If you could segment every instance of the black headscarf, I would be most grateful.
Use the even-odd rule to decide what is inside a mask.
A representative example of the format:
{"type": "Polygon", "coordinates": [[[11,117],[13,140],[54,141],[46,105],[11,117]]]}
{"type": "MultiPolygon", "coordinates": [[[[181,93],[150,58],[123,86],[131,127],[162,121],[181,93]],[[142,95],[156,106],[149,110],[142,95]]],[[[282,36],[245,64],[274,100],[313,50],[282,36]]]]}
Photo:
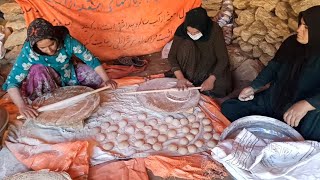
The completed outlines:
{"type": "Polygon", "coordinates": [[[40,51],[36,45],[37,42],[44,39],[52,39],[57,41],[58,45],[58,47],[62,45],[65,37],[69,32],[67,28],[63,26],[54,26],[49,22],[47,20],[40,18],[38,18],[31,22],[27,30],[27,40],[30,44],[30,45],[35,52],[42,55],[46,55],[46,54],[40,51]]]}
{"type": "Polygon", "coordinates": [[[212,25],[213,25],[212,21],[208,15],[205,9],[201,7],[198,7],[187,12],[186,15],[185,21],[178,27],[175,33],[175,35],[186,39],[189,38],[191,39],[187,33],[187,27],[189,26],[195,28],[200,31],[203,35],[198,41],[207,41],[209,38],[211,33],[212,25]]]}
{"type": "Polygon", "coordinates": [[[293,35],[287,38],[282,44],[276,54],[274,60],[287,65],[290,71],[284,77],[281,89],[277,97],[275,95],[275,101],[277,105],[276,110],[282,110],[282,108],[296,97],[296,93],[295,89],[297,88],[300,75],[303,67],[310,58],[316,56],[320,56],[320,6],[314,6],[304,11],[299,14],[299,26],[301,23],[301,18],[303,18],[308,29],[308,44],[302,44],[297,41],[297,35],[293,35]]]}

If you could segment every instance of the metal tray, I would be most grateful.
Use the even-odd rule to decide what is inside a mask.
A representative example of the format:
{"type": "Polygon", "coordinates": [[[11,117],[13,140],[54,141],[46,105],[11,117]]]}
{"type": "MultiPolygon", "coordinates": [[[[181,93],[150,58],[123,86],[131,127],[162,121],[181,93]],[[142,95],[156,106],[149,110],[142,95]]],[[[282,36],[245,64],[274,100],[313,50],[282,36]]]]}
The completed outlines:
{"type": "Polygon", "coordinates": [[[230,124],[223,132],[220,137],[220,141],[227,139],[234,139],[244,128],[252,133],[259,138],[273,142],[294,141],[303,141],[304,139],[297,131],[290,126],[279,120],[273,118],[262,116],[254,115],[252,116],[247,116],[239,119],[230,124]]]}

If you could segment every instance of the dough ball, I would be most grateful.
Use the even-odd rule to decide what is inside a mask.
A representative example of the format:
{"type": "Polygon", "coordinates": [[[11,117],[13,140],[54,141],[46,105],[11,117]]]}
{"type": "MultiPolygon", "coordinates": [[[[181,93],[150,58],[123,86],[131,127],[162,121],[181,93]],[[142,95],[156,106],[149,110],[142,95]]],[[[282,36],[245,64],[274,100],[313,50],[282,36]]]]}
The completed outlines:
{"type": "Polygon", "coordinates": [[[181,128],[183,129],[181,129],[184,134],[185,132],[185,134],[190,132],[190,131],[189,127],[185,126],[183,127],[181,128]]]}
{"type": "Polygon", "coordinates": [[[198,112],[197,114],[197,118],[202,119],[206,116],[205,115],[203,112],[198,112]]]}
{"type": "Polygon", "coordinates": [[[168,123],[172,123],[172,122],[174,118],[172,116],[168,116],[165,118],[165,122],[168,123]]]}
{"type": "Polygon", "coordinates": [[[141,113],[137,115],[139,116],[137,118],[140,120],[146,120],[147,119],[147,115],[145,113],[141,113]]]}
{"type": "Polygon", "coordinates": [[[136,123],[136,126],[139,128],[143,128],[145,126],[144,122],[140,121],[136,123]]]}
{"type": "Polygon", "coordinates": [[[218,133],[214,133],[212,137],[214,138],[212,139],[219,140],[220,140],[220,135],[218,133]]]}
{"type": "Polygon", "coordinates": [[[140,139],[141,140],[136,140],[134,143],[135,146],[137,147],[141,147],[144,143],[144,141],[140,139]]]}
{"type": "Polygon", "coordinates": [[[143,139],[144,137],[144,133],[142,131],[138,131],[137,133],[136,131],[135,138],[138,139],[143,139]]]}
{"type": "Polygon", "coordinates": [[[135,130],[136,129],[132,126],[127,126],[125,130],[125,132],[127,132],[129,134],[133,134],[135,130]]]}
{"type": "Polygon", "coordinates": [[[177,145],[173,144],[169,144],[171,145],[168,145],[168,150],[172,152],[176,152],[178,148],[177,145]]]}
{"type": "Polygon", "coordinates": [[[160,132],[166,132],[168,130],[168,126],[165,124],[161,125],[159,128],[160,132]]]}
{"type": "Polygon", "coordinates": [[[111,140],[113,140],[117,137],[118,133],[113,131],[114,132],[108,132],[107,134],[107,138],[111,140]]]}
{"type": "Polygon", "coordinates": [[[150,125],[154,127],[157,126],[158,122],[156,119],[151,119],[149,122],[150,125]]]}
{"type": "Polygon", "coordinates": [[[199,129],[191,129],[190,132],[191,133],[194,135],[197,135],[199,133],[199,129]]]}
{"type": "Polygon", "coordinates": [[[182,155],[186,155],[188,152],[187,148],[185,147],[180,147],[179,146],[178,153],[182,155]]]}
{"type": "Polygon", "coordinates": [[[105,130],[109,128],[110,127],[110,123],[108,122],[103,123],[101,124],[101,128],[105,130]]]}
{"type": "Polygon", "coordinates": [[[212,132],[213,129],[211,125],[207,125],[205,126],[204,127],[204,131],[207,132],[212,132]]]}
{"type": "Polygon", "coordinates": [[[146,134],[149,134],[147,133],[151,132],[152,128],[151,126],[145,126],[143,129],[146,134]]]}
{"type": "Polygon", "coordinates": [[[204,132],[203,138],[207,140],[211,139],[212,138],[212,134],[208,132],[206,132],[205,134],[204,132]]]}
{"type": "Polygon", "coordinates": [[[200,123],[199,122],[195,122],[192,124],[192,128],[199,128],[200,127],[200,123]]]}
{"type": "Polygon", "coordinates": [[[176,130],[172,129],[171,128],[168,132],[168,137],[171,138],[176,136],[177,134],[176,130]]]}
{"type": "Polygon", "coordinates": [[[117,138],[118,142],[125,141],[129,139],[129,137],[125,134],[120,134],[117,138]]]}
{"type": "Polygon", "coordinates": [[[189,142],[190,141],[186,138],[181,138],[179,142],[180,142],[181,145],[187,145],[189,142]]]}
{"type": "Polygon", "coordinates": [[[195,143],[195,145],[199,148],[201,148],[202,147],[204,143],[200,140],[197,140],[195,143]]]}
{"type": "Polygon", "coordinates": [[[155,137],[159,136],[159,134],[160,134],[158,130],[154,130],[150,131],[149,135],[155,137]]]}
{"type": "Polygon", "coordinates": [[[213,148],[216,146],[216,142],[212,140],[210,141],[208,141],[207,144],[208,147],[213,148]]]}
{"type": "Polygon", "coordinates": [[[196,116],[194,115],[189,115],[187,118],[189,121],[190,122],[192,123],[196,121],[196,116]]]}
{"type": "Polygon", "coordinates": [[[100,133],[99,132],[96,136],[96,140],[100,142],[104,140],[105,140],[106,136],[104,134],[100,133]]]}
{"type": "Polygon", "coordinates": [[[147,139],[147,143],[151,144],[155,144],[157,142],[157,138],[153,137],[151,137],[147,139]]]}
{"type": "Polygon", "coordinates": [[[186,136],[186,138],[190,141],[194,139],[196,137],[192,134],[188,133],[186,136]]]}
{"type": "Polygon", "coordinates": [[[144,142],[143,140],[136,140],[134,143],[134,144],[136,147],[140,147],[143,146],[144,142]]]}
{"type": "Polygon", "coordinates": [[[121,141],[123,142],[119,142],[118,147],[120,149],[124,149],[129,147],[129,142],[127,141],[121,141]]]}
{"type": "Polygon", "coordinates": [[[174,119],[172,122],[173,125],[177,127],[180,126],[180,121],[178,119],[174,119]]]}
{"type": "Polygon", "coordinates": [[[195,153],[197,149],[198,148],[194,145],[189,145],[188,147],[187,145],[188,152],[191,153],[195,153]]]}
{"type": "Polygon", "coordinates": [[[101,132],[101,128],[100,127],[97,127],[93,128],[90,130],[91,134],[95,135],[101,132]]]}
{"type": "Polygon", "coordinates": [[[119,129],[118,125],[111,125],[108,129],[109,132],[113,131],[117,131],[119,129]]]}
{"type": "Polygon", "coordinates": [[[206,118],[204,118],[203,120],[202,118],[202,123],[203,125],[207,125],[211,124],[211,120],[206,118]]]}
{"type": "Polygon", "coordinates": [[[113,120],[117,120],[121,118],[121,116],[120,112],[114,111],[116,112],[113,112],[110,116],[111,119],[113,120]]]}
{"type": "Polygon", "coordinates": [[[142,146],[143,150],[147,151],[145,150],[149,150],[153,147],[149,144],[145,144],[142,146]]]}
{"type": "Polygon", "coordinates": [[[151,147],[156,151],[158,151],[162,149],[162,145],[160,143],[156,143],[151,147]]]}
{"type": "Polygon", "coordinates": [[[122,128],[126,126],[128,124],[126,120],[120,120],[119,123],[118,123],[120,128],[122,128]]]}
{"type": "Polygon", "coordinates": [[[115,145],[111,142],[109,142],[105,143],[102,147],[103,149],[109,151],[107,150],[112,150],[114,146],[115,145]]]}
{"type": "Polygon", "coordinates": [[[167,140],[167,136],[163,134],[162,134],[158,136],[158,141],[161,142],[165,142],[167,140]]]}
{"type": "Polygon", "coordinates": [[[186,125],[190,122],[185,118],[184,118],[180,119],[181,126],[182,125],[186,125]]]}

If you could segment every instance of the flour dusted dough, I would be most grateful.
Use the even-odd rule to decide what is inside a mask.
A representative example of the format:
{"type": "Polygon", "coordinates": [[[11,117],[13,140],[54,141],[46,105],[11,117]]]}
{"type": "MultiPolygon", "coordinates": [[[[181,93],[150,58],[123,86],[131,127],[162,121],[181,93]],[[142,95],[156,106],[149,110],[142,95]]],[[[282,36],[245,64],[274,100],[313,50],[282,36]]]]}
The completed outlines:
{"type": "Polygon", "coordinates": [[[201,140],[197,140],[195,143],[195,145],[199,148],[201,148],[203,146],[203,142],[201,140]]]}
{"type": "Polygon", "coordinates": [[[4,178],[4,180],[71,180],[71,178],[68,173],[64,172],[54,172],[47,170],[42,170],[38,171],[31,171],[22,173],[18,173],[13,175],[9,177],[4,178]]]}
{"type": "Polygon", "coordinates": [[[187,145],[189,142],[187,138],[181,138],[180,140],[180,144],[183,145],[187,145]]]}
{"type": "Polygon", "coordinates": [[[200,123],[199,122],[195,122],[192,124],[192,128],[199,128],[200,127],[200,123]]]}
{"type": "Polygon", "coordinates": [[[156,119],[151,119],[149,122],[150,125],[154,127],[155,126],[157,126],[158,122],[156,119]]]}
{"type": "Polygon", "coordinates": [[[117,131],[119,129],[118,125],[111,125],[108,129],[109,132],[113,131],[117,131]]]}
{"type": "Polygon", "coordinates": [[[161,125],[159,128],[160,132],[166,132],[168,130],[168,126],[165,124],[161,125]]]}
{"type": "Polygon", "coordinates": [[[173,125],[177,127],[180,126],[180,121],[178,119],[174,119],[172,122],[173,125]]]}
{"type": "Polygon", "coordinates": [[[108,142],[106,143],[102,146],[104,150],[108,150],[106,151],[111,150],[112,150],[114,146],[115,145],[111,142],[108,142]]]}
{"type": "Polygon", "coordinates": [[[101,133],[101,128],[100,127],[97,127],[93,128],[89,131],[94,135],[95,135],[99,133],[100,131],[101,133]]]}
{"type": "Polygon", "coordinates": [[[182,155],[186,155],[188,152],[187,148],[185,147],[180,147],[179,146],[178,153],[182,155]]]}
{"type": "Polygon", "coordinates": [[[147,139],[147,143],[152,144],[152,145],[156,143],[158,141],[157,138],[153,137],[151,137],[147,139]]]}
{"type": "Polygon", "coordinates": [[[183,129],[181,129],[184,134],[185,132],[185,134],[189,132],[190,132],[190,131],[189,127],[185,126],[183,127],[181,128],[183,129]]]}
{"type": "Polygon", "coordinates": [[[188,147],[187,145],[188,152],[191,153],[195,153],[197,149],[198,148],[194,145],[189,145],[188,147]]]}
{"type": "Polygon", "coordinates": [[[104,122],[106,123],[102,123],[101,126],[102,129],[108,129],[110,127],[110,123],[108,122],[104,122]]]}
{"type": "Polygon", "coordinates": [[[145,150],[149,150],[153,147],[149,144],[145,144],[141,147],[143,147],[143,150],[147,151],[145,150]]]}
{"type": "Polygon", "coordinates": [[[204,126],[204,131],[207,132],[212,132],[213,130],[212,126],[210,125],[206,125],[208,126],[204,126]]]}
{"type": "Polygon", "coordinates": [[[207,132],[208,133],[204,133],[203,138],[207,140],[211,139],[212,138],[212,134],[207,132]]]}
{"type": "Polygon", "coordinates": [[[190,141],[194,139],[196,137],[192,134],[188,133],[187,135],[186,133],[186,138],[190,141]]]}
{"type": "Polygon", "coordinates": [[[144,122],[140,121],[136,123],[136,126],[139,128],[143,128],[145,126],[144,122]]]}
{"type": "Polygon", "coordinates": [[[171,138],[176,136],[177,134],[176,130],[172,129],[171,128],[168,132],[168,137],[171,138]]]}
{"type": "Polygon", "coordinates": [[[134,144],[136,147],[140,147],[144,145],[142,144],[146,143],[142,140],[136,140],[134,143],[134,144]]]}
{"type": "Polygon", "coordinates": [[[190,132],[191,133],[194,135],[197,135],[199,133],[199,129],[191,129],[190,132]]]}
{"type": "Polygon", "coordinates": [[[118,123],[120,128],[122,128],[126,126],[128,124],[126,120],[120,120],[119,123],[118,123]]]}
{"type": "Polygon", "coordinates": [[[113,132],[108,132],[107,134],[107,138],[111,140],[112,140],[116,138],[118,134],[117,132],[111,131],[113,132]]]}
{"type": "Polygon", "coordinates": [[[125,149],[129,147],[129,142],[127,141],[123,141],[119,143],[118,146],[119,149],[125,149]]]}
{"type": "Polygon", "coordinates": [[[171,123],[172,122],[174,118],[171,116],[167,116],[165,119],[166,124],[167,123],[171,123]]]}
{"type": "Polygon", "coordinates": [[[138,113],[138,118],[139,120],[143,120],[143,121],[147,119],[147,115],[144,113],[140,113],[139,115],[138,113]]]}
{"type": "Polygon", "coordinates": [[[167,140],[167,136],[163,134],[162,134],[158,136],[158,141],[161,142],[165,142],[167,140]]]}
{"type": "Polygon", "coordinates": [[[125,134],[120,134],[117,138],[118,142],[125,141],[129,139],[129,137],[125,134]]]}
{"type": "Polygon", "coordinates": [[[138,139],[143,139],[144,137],[144,133],[142,131],[138,131],[137,133],[136,131],[135,138],[138,139]]]}
{"type": "Polygon", "coordinates": [[[176,152],[178,148],[178,146],[174,144],[170,144],[169,146],[168,144],[168,150],[172,152],[176,152]]]}
{"type": "Polygon", "coordinates": [[[152,129],[152,127],[150,126],[145,126],[143,129],[146,134],[150,133],[152,129]]]}
{"type": "Polygon", "coordinates": [[[100,142],[104,140],[105,140],[106,136],[104,134],[100,133],[98,133],[96,137],[96,140],[100,142]]]}
{"type": "Polygon", "coordinates": [[[113,112],[110,116],[111,119],[113,120],[117,120],[121,118],[121,116],[120,112],[114,111],[116,112],[113,112]]]}
{"type": "Polygon", "coordinates": [[[215,142],[211,140],[212,141],[208,141],[207,144],[208,147],[213,148],[216,146],[216,142],[215,142]]]}
{"type": "Polygon", "coordinates": [[[128,134],[133,134],[135,130],[136,129],[132,126],[127,126],[125,130],[128,134]]]}
{"type": "Polygon", "coordinates": [[[203,125],[207,125],[211,124],[211,120],[210,120],[206,118],[202,119],[202,121],[203,125]]]}
{"type": "Polygon", "coordinates": [[[182,125],[187,125],[189,122],[187,119],[184,118],[180,119],[181,126],[182,125]]]}
{"type": "Polygon", "coordinates": [[[155,137],[159,136],[160,132],[159,134],[159,131],[155,130],[151,130],[153,131],[150,131],[149,135],[155,137]]]}
{"type": "Polygon", "coordinates": [[[220,140],[220,135],[218,133],[214,133],[212,137],[214,138],[212,139],[219,140],[220,140]]]}
{"type": "Polygon", "coordinates": [[[196,116],[194,115],[190,115],[186,118],[190,121],[188,122],[192,122],[191,123],[195,122],[196,118],[196,116]]]}
{"type": "Polygon", "coordinates": [[[156,143],[152,146],[155,151],[158,151],[162,149],[162,145],[160,143],[156,143]]]}
{"type": "Polygon", "coordinates": [[[197,117],[197,118],[202,119],[206,116],[205,115],[203,112],[198,112],[197,117]]]}

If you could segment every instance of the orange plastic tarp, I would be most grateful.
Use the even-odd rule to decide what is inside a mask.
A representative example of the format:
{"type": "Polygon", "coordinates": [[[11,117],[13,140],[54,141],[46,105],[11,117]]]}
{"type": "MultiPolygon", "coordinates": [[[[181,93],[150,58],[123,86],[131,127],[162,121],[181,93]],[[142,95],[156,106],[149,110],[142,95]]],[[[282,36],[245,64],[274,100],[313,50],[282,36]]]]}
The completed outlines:
{"type": "Polygon", "coordinates": [[[201,0],[181,0],[177,1],[167,0],[78,0],[16,0],[21,7],[24,13],[27,25],[33,20],[38,17],[42,17],[56,25],[61,25],[65,26],[70,30],[71,34],[102,60],[116,59],[120,56],[128,56],[141,55],[160,51],[165,44],[172,38],[177,27],[183,22],[186,12],[192,8],[201,6],[201,0]]]}

